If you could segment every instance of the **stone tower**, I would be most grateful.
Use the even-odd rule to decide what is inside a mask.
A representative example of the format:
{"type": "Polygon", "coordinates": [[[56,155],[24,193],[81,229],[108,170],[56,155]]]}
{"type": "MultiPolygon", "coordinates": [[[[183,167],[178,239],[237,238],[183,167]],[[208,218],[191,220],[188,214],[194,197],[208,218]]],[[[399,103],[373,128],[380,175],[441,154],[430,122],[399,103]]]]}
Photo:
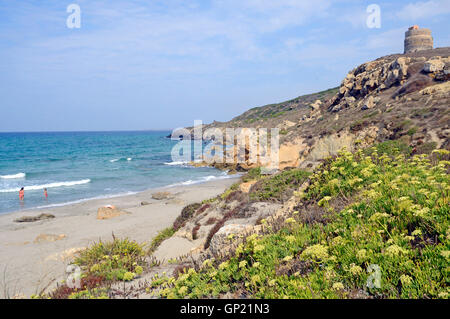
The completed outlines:
{"type": "Polygon", "coordinates": [[[433,49],[433,39],[431,35],[431,30],[424,28],[420,29],[416,24],[408,29],[405,34],[404,49],[404,53],[408,53],[423,50],[433,49]]]}

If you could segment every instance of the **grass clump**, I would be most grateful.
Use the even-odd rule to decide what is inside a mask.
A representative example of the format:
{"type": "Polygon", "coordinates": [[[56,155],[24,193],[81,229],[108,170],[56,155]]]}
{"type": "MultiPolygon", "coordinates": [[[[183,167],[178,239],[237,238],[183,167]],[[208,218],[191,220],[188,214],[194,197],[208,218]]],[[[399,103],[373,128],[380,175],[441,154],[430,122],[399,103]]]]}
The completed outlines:
{"type": "Polygon", "coordinates": [[[157,236],[154,238],[153,239],[148,250],[148,253],[151,254],[156,251],[156,250],[160,245],[163,241],[171,237],[172,237],[175,232],[175,229],[172,227],[168,227],[168,228],[161,230],[163,231],[158,232],[157,236]]]}
{"type": "Polygon", "coordinates": [[[450,254],[450,223],[449,151],[443,150],[434,151],[431,156],[423,155],[408,156],[388,143],[354,153],[343,151],[334,159],[329,159],[319,166],[310,179],[311,183],[292,215],[277,226],[264,223],[266,231],[261,235],[251,235],[238,245],[234,253],[229,257],[204,261],[202,266],[196,269],[187,269],[177,277],[161,280],[159,294],[162,298],[198,298],[219,297],[225,293],[251,298],[449,298],[448,269],[450,254]],[[328,222],[304,222],[302,216],[312,208],[332,213],[328,222]],[[380,149],[388,151],[383,154],[380,149]]]}

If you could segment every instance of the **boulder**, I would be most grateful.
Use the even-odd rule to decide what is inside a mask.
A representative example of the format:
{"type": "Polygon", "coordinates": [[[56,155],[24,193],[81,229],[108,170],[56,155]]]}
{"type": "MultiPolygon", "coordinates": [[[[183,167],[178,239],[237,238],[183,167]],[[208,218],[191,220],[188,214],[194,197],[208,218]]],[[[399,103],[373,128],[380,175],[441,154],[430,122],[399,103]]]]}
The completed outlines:
{"type": "Polygon", "coordinates": [[[104,220],[114,218],[122,215],[129,214],[129,213],[122,211],[113,206],[107,206],[105,207],[100,207],[98,210],[97,215],[97,219],[100,220],[104,220]]]}
{"type": "Polygon", "coordinates": [[[171,193],[169,192],[160,192],[152,194],[152,198],[156,200],[163,200],[173,198],[171,193]]]}
{"type": "Polygon", "coordinates": [[[316,100],[315,102],[310,105],[312,109],[312,110],[316,110],[320,108],[320,105],[323,103],[319,100],[316,100]]]}
{"type": "Polygon", "coordinates": [[[430,60],[424,63],[423,71],[427,73],[431,73],[438,72],[443,70],[445,66],[445,64],[443,61],[439,60],[430,60]]]}
{"type": "Polygon", "coordinates": [[[142,201],[141,204],[141,206],[145,206],[150,205],[150,203],[146,201],[142,201]]]}
{"type": "Polygon", "coordinates": [[[20,223],[27,222],[34,222],[42,220],[51,219],[55,218],[55,216],[51,214],[46,214],[44,213],[37,216],[24,216],[14,220],[14,222],[20,223]]]}
{"type": "Polygon", "coordinates": [[[249,193],[250,189],[257,181],[255,180],[256,181],[252,181],[240,184],[240,191],[244,193],[249,193]]]}
{"type": "Polygon", "coordinates": [[[230,248],[230,241],[229,236],[232,235],[244,234],[246,232],[252,229],[252,225],[234,224],[228,224],[219,229],[219,231],[212,237],[209,248],[213,254],[218,254],[230,248]]]}
{"type": "Polygon", "coordinates": [[[35,238],[34,243],[50,242],[54,242],[66,238],[66,235],[64,234],[57,235],[49,234],[40,234],[35,238]]]}
{"type": "Polygon", "coordinates": [[[374,102],[374,98],[371,96],[369,96],[365,101],[363,107],[362,105],[362,110],[365,110],[373,108],[375,106],[374,102]]]}

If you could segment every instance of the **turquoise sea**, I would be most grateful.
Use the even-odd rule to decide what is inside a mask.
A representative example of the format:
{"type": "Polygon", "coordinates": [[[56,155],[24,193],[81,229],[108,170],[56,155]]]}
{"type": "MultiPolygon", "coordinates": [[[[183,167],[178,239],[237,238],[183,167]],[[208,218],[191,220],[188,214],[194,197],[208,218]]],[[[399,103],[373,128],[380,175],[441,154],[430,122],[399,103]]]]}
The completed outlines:
{"type": "Polygon", "coordinates": [[[182,163],[171,161],[171,148],[179,142],[166,138],[168,131],[140,131],[138,132],[74,132],[30,133],[0,133],[0,213],[37,208],[63,205],[95,198],[99,198],[130,194],[148,189],[176,184],[190,184],[228,177],[226,173],[212,168],[195,168],[182,163]],[[22,205],[19,200],[18,193],[21,187],[25,187],[25,200],[22,205]],[[42,195],[45,187],[48,191],[48,200],[42,195]]]}

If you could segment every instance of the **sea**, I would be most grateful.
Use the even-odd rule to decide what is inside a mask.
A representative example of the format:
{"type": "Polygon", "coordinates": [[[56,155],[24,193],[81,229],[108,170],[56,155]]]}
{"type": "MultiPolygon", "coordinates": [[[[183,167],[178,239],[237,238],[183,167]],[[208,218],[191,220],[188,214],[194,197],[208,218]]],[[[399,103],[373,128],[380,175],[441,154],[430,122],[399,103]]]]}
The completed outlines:
{"type": "Polygon", "coordinates": [[[226,172],[207,167],[193,167],[184,162],[172,160],[171,151],[179,142],[168,138],[170,131],[138,131],[134,132],[53,132],[31,133],[0,133],[0,214],[16,211],[67,205],[93,199],[114,197],[135,193],[149,189],[175,185],[187,185],[219,179],[229,178],[226,172]],[[18,195],[21,187],[25,188],[25,200],[21,203],[18,195]],[[44,195],[45,187],[48,193],[48,199],[44,195]]]}

